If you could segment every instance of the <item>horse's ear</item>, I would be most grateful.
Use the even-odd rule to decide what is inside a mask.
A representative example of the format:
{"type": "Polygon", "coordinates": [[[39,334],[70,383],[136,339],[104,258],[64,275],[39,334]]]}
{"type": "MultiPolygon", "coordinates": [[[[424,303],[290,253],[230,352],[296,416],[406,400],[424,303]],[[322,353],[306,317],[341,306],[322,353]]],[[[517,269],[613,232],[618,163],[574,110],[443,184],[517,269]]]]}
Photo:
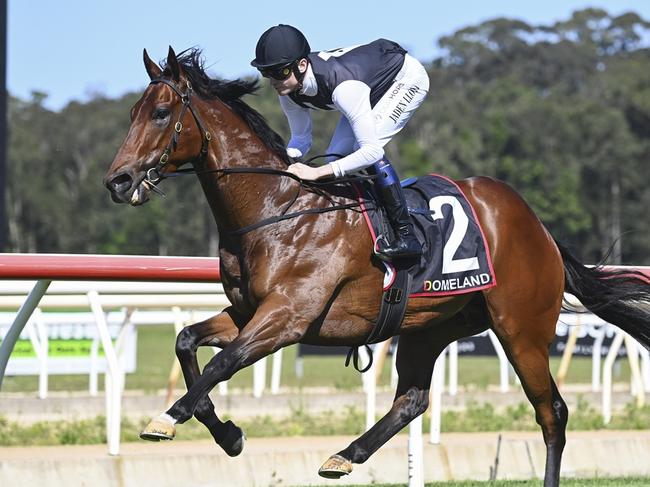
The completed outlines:
{"type": "Polygon", "coordinates": [[[145,68],[151,80],[157,79],[162,75],[162,71],[160,67],[154,62],[150,58],[145,48],[143,51],[143,59],[145,66],[145,68]]]}
{"type": "Polygon", "coordinates": [[[172,47],[169,46],[167,61],[167,68],[171,69],[171,74],[174,81],[178,82],[180,79],[180,69],[176,55],[172,47]]]}

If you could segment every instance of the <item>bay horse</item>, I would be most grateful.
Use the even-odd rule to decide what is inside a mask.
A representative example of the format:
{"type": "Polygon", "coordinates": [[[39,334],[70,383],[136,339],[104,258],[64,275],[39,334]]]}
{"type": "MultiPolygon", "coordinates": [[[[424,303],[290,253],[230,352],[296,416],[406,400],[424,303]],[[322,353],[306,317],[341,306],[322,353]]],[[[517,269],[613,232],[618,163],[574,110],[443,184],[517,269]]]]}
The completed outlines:
{"type": "MultiPolygon", "coordinates": [[[[161,179],[191,163],[213,213],[220,235],[220,268],[224,290],[231,305],[212,318],[185,328],[177,338],[176,349],[188,390],[186,394],[145,428],[141,437],[153,440],[174,438],[175,427],[194,416],[204,424],[227,454],[235,457],[243,450],[244,432],[231,421],[221,422],[207,394],[214,386],[245,367],[283,347],[297,343],[357,346],[364,343],[377,319],[382,293],[383,270],[373,256],[373,242],[359,209],[354,207],[356,195],[336,184],[316,188],[285,172],[289,162],[283,141],[241,97],[256,90],[257,81],[211,79],[204,70],[200,49],[193,49],[177,56],[170,46],[166,61],[160,67],[143,51],[144,63],[151,82],[131,111],[131,126],[104,180],[114,202],[140,205],[147,201],[161,179]],[[198,346],[215,346],[223,348],[200,372],[196,355],[198,346]]],[[[556,242],[523,199],[509,185],[485,176],[456,181],[474,208],[486,237],[498,285],[483,291],[446,297],[410,299],[401,329],[396,360],[399,378],[392,408],[373,427],[325,462],[319,471],[323,477],[336,478],[351,472],[353,463],[363,463],[389,439],[427,409],[431,376],[436,359],[450,342],[490,329],[498,336],[535,411],[547,450],[544,486],[558,486],[568,411],[549,370],[549,352],[565,291],[572,293],[591,311],[629,333],[647,347],[650,343],[650,311],[639,303],[650,302],[650,283],[642,274],[587,267],[556,242]]]]}

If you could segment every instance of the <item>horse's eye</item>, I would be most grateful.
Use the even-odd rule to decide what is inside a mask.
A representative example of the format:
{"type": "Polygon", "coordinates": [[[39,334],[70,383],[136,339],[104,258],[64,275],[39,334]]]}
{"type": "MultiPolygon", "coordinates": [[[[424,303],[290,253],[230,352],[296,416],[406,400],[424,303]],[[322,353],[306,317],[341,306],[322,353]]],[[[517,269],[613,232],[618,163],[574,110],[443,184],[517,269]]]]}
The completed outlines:
{"type": "Polygon", "coordinates": [[[154,111],[153,115],[153,119],[156,120],[163,120],[169,117],[170,113],[168,109],[164,108],[158,108],[154,111]]]}

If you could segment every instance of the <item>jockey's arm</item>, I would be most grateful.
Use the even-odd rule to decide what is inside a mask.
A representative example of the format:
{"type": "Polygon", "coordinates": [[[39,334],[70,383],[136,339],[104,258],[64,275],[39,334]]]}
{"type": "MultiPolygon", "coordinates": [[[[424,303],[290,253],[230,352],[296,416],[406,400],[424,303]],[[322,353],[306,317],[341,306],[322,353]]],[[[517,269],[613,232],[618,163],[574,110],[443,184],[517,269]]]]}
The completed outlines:
{"type": "Polygon", "coordinates": [[[293,158],[299,158],[305,155],[310,150],[312,143],[312,125],[311,116],[308,109],[297,104],[287,96],[279,96],[279,100],[288,122],[291,134],[291,137],[287,146],[287,154],[293,158]]]}
{"type": "MultiPolygon", "coordinates": [[[[351,154],[322,166],[315,168],[299,163],[293,164],[289,167],[288,171],[303,179],[314,180],[332,176],[341,177],[369,166],[382,158],[384,154],[383,148],[376,134],[375,123],[370,102],[370,87],[362,82],[354,80],[348,80],[336,87],[332,95],[333,104],[349,122],[354,134],[359,148],[351,154]]],[[[306,139],[298,136],[305,134],[295,133],[291,124],[292,116],[295,124],[300,120],[299,109],[304,110],[309,122],[309,145],[311,145],[311,120],[308,110],[297,105],[290,99],[284,100],[280,97],[281,101],[288,107],[289,111],[285,109],[292,131],[292,136],[288,151],[306,139]]]]}
{"type": "Polygon", "coordinates": [[[384,154],[383,147],[376,133],[375,123],[370,102],[370,87],[361,81],[353,80],[348,80],[337,86],[333,92],[332,99],[335,106],[348,121],[352,129],[359,148],[354,152],[340,159],[330,162],[333,173],[336,177],[341,177],[369,166],[380,160],[384,154]]]}

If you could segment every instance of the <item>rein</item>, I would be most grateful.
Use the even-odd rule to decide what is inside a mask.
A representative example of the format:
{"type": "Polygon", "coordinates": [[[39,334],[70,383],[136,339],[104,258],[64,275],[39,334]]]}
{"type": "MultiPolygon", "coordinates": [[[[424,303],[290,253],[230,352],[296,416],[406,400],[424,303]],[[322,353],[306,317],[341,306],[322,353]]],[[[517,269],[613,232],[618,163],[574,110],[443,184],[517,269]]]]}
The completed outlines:
{"type": "MultiPolygon", "coordinates": [[[[275,175],[283,177],[288,177],[298,182],[300,187],[292,199],[277,216],[267,218],[228,233],[235,236],[240,236],[257,229],[271,224],[308,214],[316,214],[334,211],[351,209],[360,207],[361,203],[355,203],[339,204],[324,208],[313,208],[290,213],[286,213],[295,202],[299,196],[300,188],[307,186],[311,186],[316,187],[335,184],[347,185],[356,182],[375,179],[378,176],[372,175],[363,175],[333,180],[321,181],[305,181],[293,174],[285,171],[271,168],[247,167],[240,167],[238,168],[232,168],[214,169],[198,171],[194,169],[180,169],[173,173],[161,174],[161,179],[169,177],[175,177],[193,174],[198,175],[212,173],[217,173],[225,175],[232,174],[260,174],[275,175]]],[[[324,156],[316,156],[309,161],[316,159],[324,156]]]]}
{"type": "MultiPolygon", "coordinates": [[[[158,78],[151,81],[150,84],[163,83],[172,89],[181,99],[182,105],[178,120],[174,126],[174,131],[156,166],[148,170],[142,182],[149,189],[164,197],[164,192],[155,186],[163,179],[191,174],[202,175],[200,174],[216,173],[225,175],[232,174],[265,174],[292,178],[301,185],[293,198],[277,216],[267,218],[255,223],[230,232],[231,235],[240,236],[257,229],[278,222],[309,214],[316,214],[334,211],[351,209],[360,207],[362,203],[351,203],[335,205],[325,208],[313,208],[290,213],[286,213],[299,197],[300,189],[307,186],[317,189],[321,186],[332,185],[344,185],[365,180],[376,179],[377,175],[363,175],[333,180],[329,179],[324,181],[305,181],[291,173],[273,168],[247,167],[212,169],[197,171],[193,169],[178,169],[174,172],[168,173],[162,171],[168,162],[171,152],[176,150],[183,126],[181,121],[189,108],[199,130],[203,135],[200,153],[194,160],[201,160],[207,155],[209,143],[212,137],[209,131],[204,129],[205,124],[191,102],[192,88],[188,79],[186,83],[187,92],[183,93],[173,82],[163,78],[158,78]]],[[[336,155],[340,157],[338,153],[312,157],[305,162],[308,163],[318,158],[336,155]]],[[[319,194],[327,196],[320,190],[319,194]]]]}

